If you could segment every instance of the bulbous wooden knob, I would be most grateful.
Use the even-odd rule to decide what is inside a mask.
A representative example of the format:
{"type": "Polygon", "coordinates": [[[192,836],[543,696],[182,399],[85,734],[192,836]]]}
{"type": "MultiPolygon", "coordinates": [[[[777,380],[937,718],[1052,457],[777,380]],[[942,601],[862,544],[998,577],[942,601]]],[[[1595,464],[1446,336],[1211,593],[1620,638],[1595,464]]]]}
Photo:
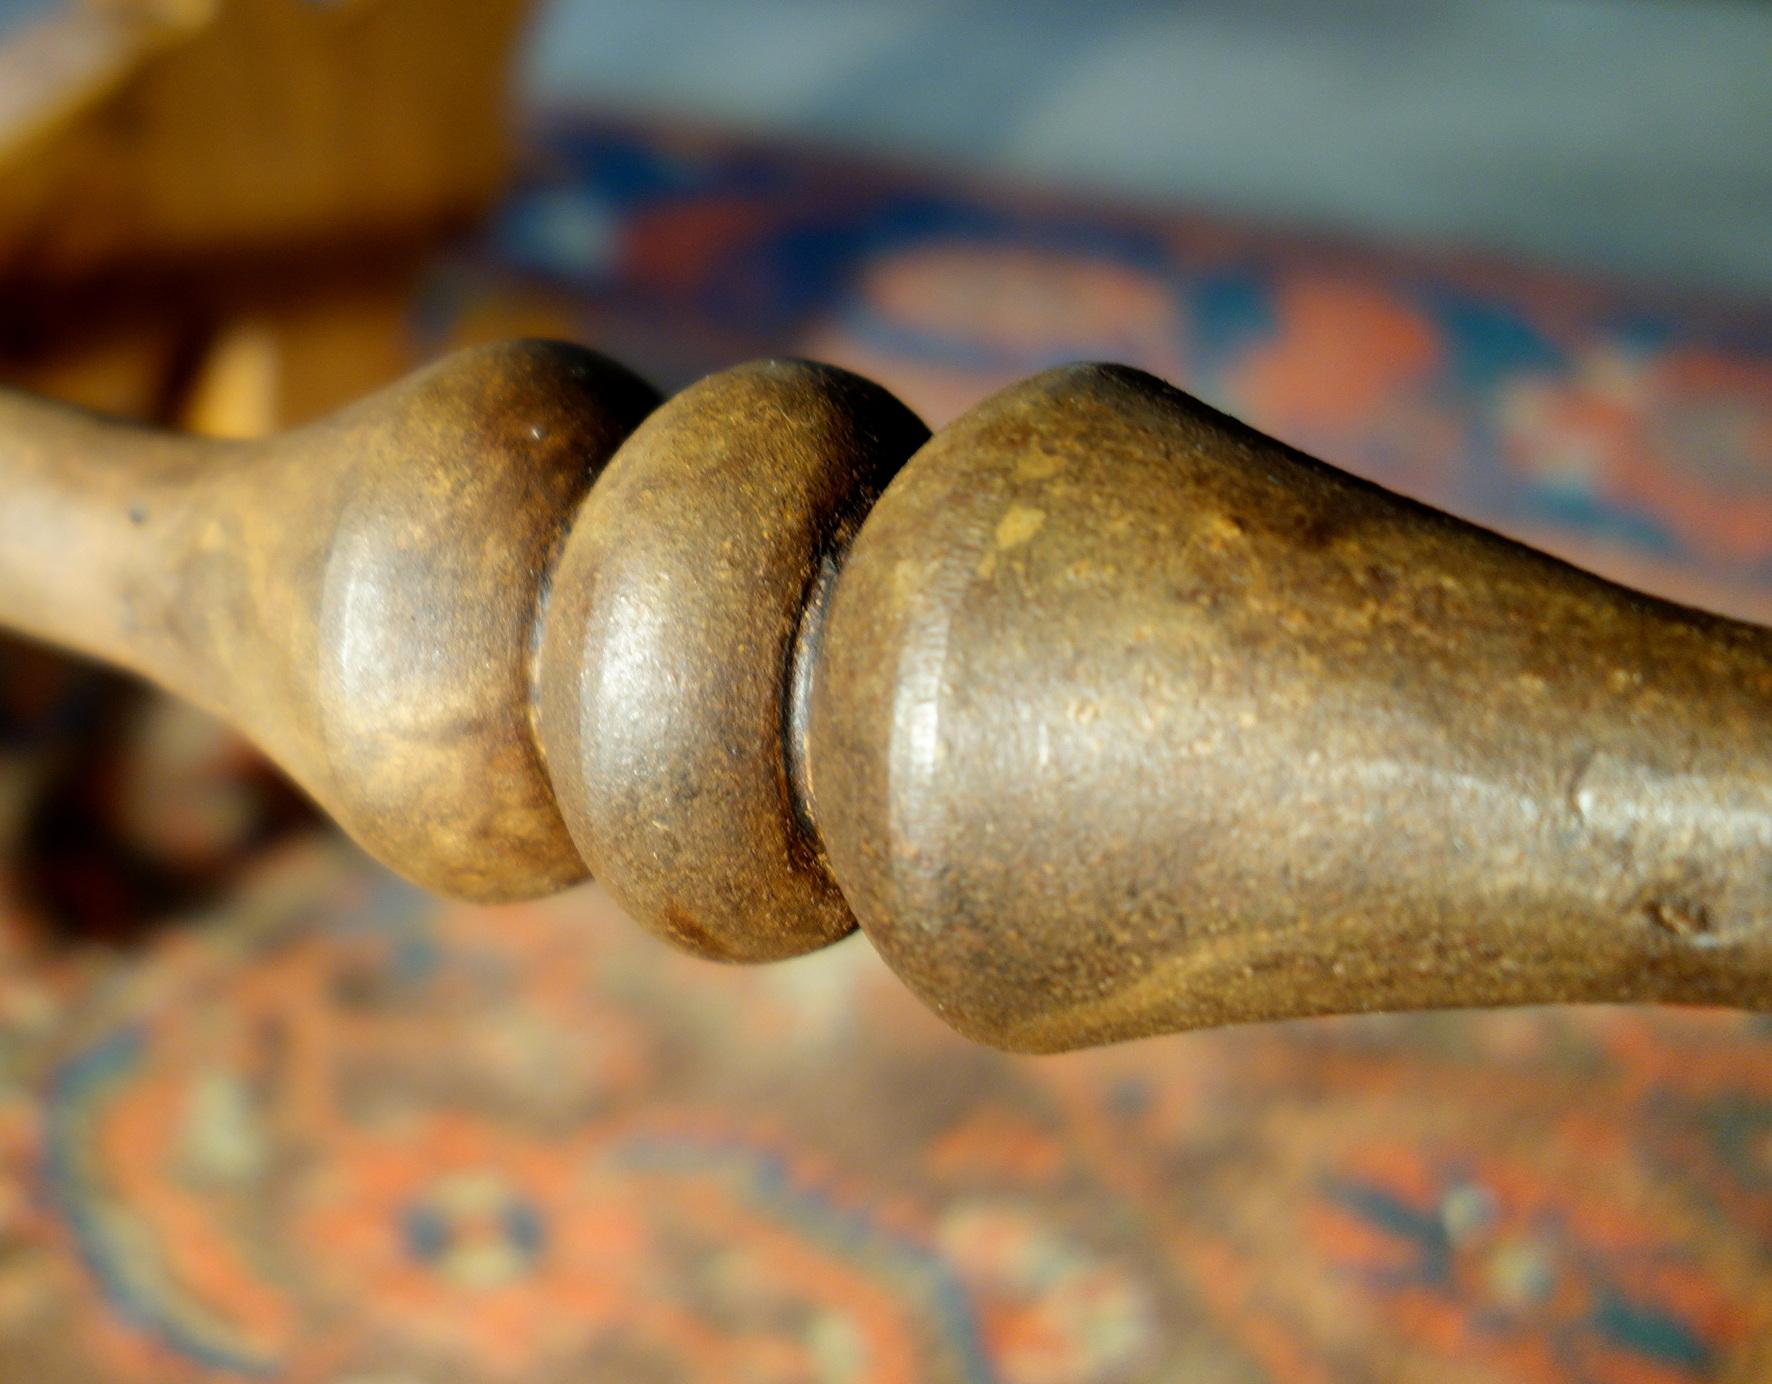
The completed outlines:
{"type": "Polygon", "coordinates": [[[771,361],[716,375],[665,404],[618,366],[572,347],[523,342],[459,356],[321,425],[261,444],[212,444],[138,432],[16,396],[0,396],[0,621],[136,669],[241,723],[375,854],[421,883],[483,899],[545,893],[592,869],[642,923],[716,958],[767,959],[825,944],[860,923],[898,975],[963,1031],[1007,1047],[1047,1050],[1206,1024],[1334,1011],[1565,1000],[1670,1000],[1772,1007],[1772,633],[1643,597],[1334,471],[1131,369],[1083,365],[1047,373],[1001,394],[934,437],[878,387],[827,366],[771,361]]]}
{"type": "Polygon", "coordinates": [[[839,370],[798,362],[766,362],[713,376],[667,402],[629,439],[588,497],[564,545],[541,645],[538,683],[541,738],[566,821],[594,875],[631,914],[679,945],[721,959],[767,960],[823,946],[855,926],[797,796],[798,687],[811,655],[807,645],[841,555],[893,472],[928,436],[922,424],[884,390],[839,370]]]}

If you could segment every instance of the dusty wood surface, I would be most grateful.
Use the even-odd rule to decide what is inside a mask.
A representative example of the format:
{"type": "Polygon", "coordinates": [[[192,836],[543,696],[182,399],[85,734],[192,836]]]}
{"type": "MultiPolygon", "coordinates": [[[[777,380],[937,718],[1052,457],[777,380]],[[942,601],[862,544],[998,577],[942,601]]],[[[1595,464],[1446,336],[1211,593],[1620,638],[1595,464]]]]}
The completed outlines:
{"type": "Polygon", "coordinates": [[[931,438],[889,395],[842,371],[777,361],[719,374],[664,405],[626,370],[579,348],[526,341],[463,353],[318,425],[260,443],[219,443],[137,431],[14,394],[0,404],[0,622],[132,668],[238,722],[377,856],[418,882],[475,898],[533,897],[595,871],[651,929],[707,955],[764,959],[832,940],[858,920],[902,979],[962,1031],[1000,1045],[1045,1051],[1171,1029],[1310,1013],[1579,999],[1772,1004],[1772,634],[1633,593],[1335,471],[1125,367],[1071,366],[1004,391],[931,438]]]}

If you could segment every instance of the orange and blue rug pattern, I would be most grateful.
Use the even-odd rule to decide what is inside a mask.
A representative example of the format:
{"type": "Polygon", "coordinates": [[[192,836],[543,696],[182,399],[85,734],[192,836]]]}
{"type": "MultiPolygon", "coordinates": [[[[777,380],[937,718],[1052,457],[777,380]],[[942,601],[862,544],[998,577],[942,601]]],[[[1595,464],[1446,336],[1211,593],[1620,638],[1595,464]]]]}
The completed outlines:
{"type": "MultiPolygon", "coordinates": [[[[392,880],[327,831],[242,747],[192,714],[10,644],[0,649],[0,1379],[11,1381],[638,1384],[1110,1384],[1178,1380],[1201,1384],[1756,1384],[1772,1377],[1772,1022],[1725,1012],[1601,1009],[1358,1018],[1195,1034],[1040,1060],[971,1046],[923,1011],[857,938],[797,961],[747,971],[677,957],[625,920],[593,886],[540,904],[489,910],[434,901],[392,880]]],[[[415,352],[507,330],[550,330],[601,343],[671,383],[769,348],[826,356],[880,377],[937,423],[1003,381],[1059,359],[1101,355],[1138,362],[1332,459],[1622,574],[1746,613],[1772,614],[1772,313],[1699,309],[1535,275],[1384,258],[1176,218],[954,186],[779,150],[573,120],[538,131],[534,169],[486,237],[440,262],[414,317],[415,352]]]]}

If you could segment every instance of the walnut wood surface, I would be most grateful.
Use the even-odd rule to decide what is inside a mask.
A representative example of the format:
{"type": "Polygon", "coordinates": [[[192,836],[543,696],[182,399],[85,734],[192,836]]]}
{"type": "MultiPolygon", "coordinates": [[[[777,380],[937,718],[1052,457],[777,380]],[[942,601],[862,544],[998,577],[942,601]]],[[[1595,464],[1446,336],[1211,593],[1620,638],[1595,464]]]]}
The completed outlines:
{"type": "Polygon", "coordinates": [[[370,851],[414,880],[441,891],[487,900],[528,896],[567,886],[585,873],[558,814],[531,732],[528,687],[538,594],[564,527],[599,464],[657,400],[628,372],[586,351],[532,343],[465,352],[325,421],[266,443],[218,443],[139,431],[15,395],[0,397],[0,608],[14,627],[127,667],[239,724],[370,851]]]}
{"type": "Polygon", "coordinates": [[[933,437],[880,389],[832,367],[770,361],[715,376],[665,404],[619,366],[573,347],[520,342],[462,354],[325,422],[265,443],[219,444],[141,432],[17,395],[0,396],[0,622],[133,669],[237,721],[379,858],[423,884],[481,899],[559,889],[591,868],[642,923],[694,951],[739,960],[791,955],[861,925],[907,984],[961,1030],[1002,1046],[1048,1050],[1200,1025],[1332,1011],[1553,1001],[1653,1000],[1772,1005],[1772,633],[1633,593],[1334,471],[1129,368],[1070,366],[1009,389],[933,437]]]}
{"type": "Polygon", "coordinates": [[[789,744],[796,733],[793,665],[803,625],[816,616],[826,590],[821,584],[894,471],[928,437],[927,428],[886,392],[841,370],[795,362],[767,362],[718,374],[665,403],[623,446],[580,509],[556,569],[539,662],[539,728],[565,819],[596,877],[628,911],[677,944],[720,959],[762,960],[792,955],[840,938],[855,925],[796,795],[789,744]]]}

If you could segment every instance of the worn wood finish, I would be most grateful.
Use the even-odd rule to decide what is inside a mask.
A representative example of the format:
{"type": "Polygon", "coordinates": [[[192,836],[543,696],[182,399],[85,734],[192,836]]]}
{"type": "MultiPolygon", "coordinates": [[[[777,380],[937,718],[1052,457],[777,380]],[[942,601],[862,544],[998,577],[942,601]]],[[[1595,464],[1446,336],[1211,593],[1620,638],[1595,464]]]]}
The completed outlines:
{"type": "Polygon", "coordinates": [[[891,965],[932,1004],[967,1032],[1013,1047],[1058,1048],[1169,1029],[1301,1013],[1579,1000],[1683,999],[1772,1006],[1772,634],[1642,597],[1330,469],[1130,369],[1087,367],[1053,372],[999,395],[941,433],[907,468],[865,524],[837,592],[810,729],[820,827],[846,894],[891,965]]]}
{"type": "Polygon", "coordinates": [[[831,368],[773,361],[714,376],[664,406],[620,367],[569,346],[524,343],[463,354],[327,422],[263,444],[217,444],[140,432],[15,395],[0,400],[0,622],[126,665],[239,721],[379,857],[420,882],[479,898],[518,897],[564,886],[590,865],[643,923],[706,955],[759,960],[820,945],[859,922],[907,984],[961,1030],[1005,1047],[1049,1050],[1201,1025],[1333,1011],[1552,1001],[1645,1000],[1772,1005],[1772,633],[1638,595],[1334,471],[1129,368],[1071,366],[1007,390],[933,438],[878,388],[831,368]]]}
{"type": "Polygon", "coordinates": [[[266,443],[225,443],[149,433],[16,395],[0,394],[0,604],[10,625],[132,669],[241,725],[371,852],[427,887],[481,899],[513,898],[561,888],[584,874],[559,816],[530,732],[529,675],[538,591],[564,527],[599,464],[657,399],[622,368],[577,348],[531,343],[467,351],[327,420],[266,443]]]}
{"type": "Polygon", "coordinates": [[[573,525],[554,578],[537,683],[541,738],[566,820],[592,872],[627,910],[681,946],[724,959],[765,960],[830,943],[855,925],[796,797],[788,732],[795,713],[792,664],[803,623],[816,616],[840,554],[891,475],[929,435],[920,422],[886,392],[842,371],[798,362],[767,362],[715,375],[671,400],[638,429],[591,492],[573,525]]]}

